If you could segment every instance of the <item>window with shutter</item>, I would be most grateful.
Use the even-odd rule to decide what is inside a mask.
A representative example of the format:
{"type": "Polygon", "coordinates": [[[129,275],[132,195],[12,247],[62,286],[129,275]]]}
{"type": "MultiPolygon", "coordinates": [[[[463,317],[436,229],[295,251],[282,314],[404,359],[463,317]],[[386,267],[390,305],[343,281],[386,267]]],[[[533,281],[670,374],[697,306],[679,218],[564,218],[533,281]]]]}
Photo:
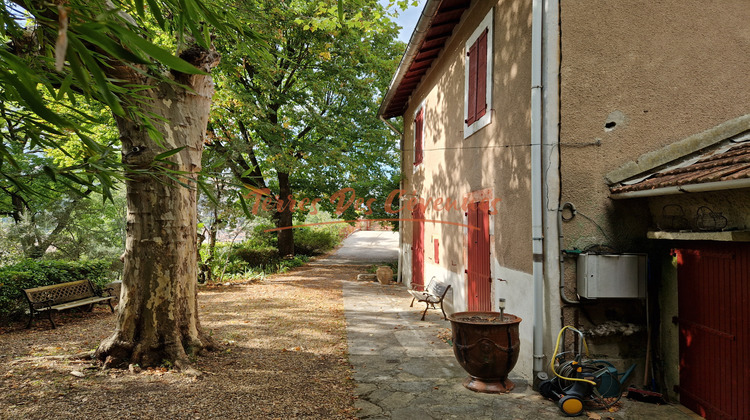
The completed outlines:
{"type": "Polygon", "coordinates": [[[420,108],[417,113],[415,120],[415,129],[414,152],[414,165],[417,166],[423,162],[423,131],[424,109],[420,108]]]}
{"type": "Polygon", "coordinates": [[[493,10],[491,10],[467,41],[465,72],[465,110],[464,139],[491,122],[492,83],[492,70],[493,10]]]}
{"type": "Polygon", "coordinates": [[[468,118],[465,120],[466,124],[471,125],[476,121],[477,84],[478,70],[478,46],[476,42],[470,47],[468,55],[469,59],[469,65],[468,76],[469,80],[468,85],[468,109],[467,113],[468,118]]]}
{"type": "Polygon", "coordinates": [[[476,104],[475,121],[484,116],[487,110],[486,94],[487,80],[487,37],[488,29],[485,29],[479,38],[476,43],[477,56],[476,85],[476,104]]]}

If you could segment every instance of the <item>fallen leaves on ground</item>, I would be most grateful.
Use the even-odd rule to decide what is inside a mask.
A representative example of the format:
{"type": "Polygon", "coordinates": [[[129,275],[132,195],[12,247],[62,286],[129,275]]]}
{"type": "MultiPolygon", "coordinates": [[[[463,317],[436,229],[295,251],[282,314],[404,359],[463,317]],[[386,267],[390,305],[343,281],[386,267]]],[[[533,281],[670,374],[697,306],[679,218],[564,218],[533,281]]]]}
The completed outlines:
{"type": "Polygon", "coordinates": [[[447,344],[452,346],[452,332],[450,328],[440,328],[438,332],[437,337],[447,344]]]}
{"type": "Polygon", "coordinates": [[[114,330],[115,316],[102,308],[86,313],[58,314],[58,329],[50,329],[47,320],[39,319],[32,330],[25,330],[23,321],[0,331],[0,418],[285,418],[354,419],[352,370],[348,360],[341,280],[355,277],[360,268],[348,266],[305,267],[249,284],[201,288],[199,299],[202,326],[219,345],[219,349],[197,358],[192,366],[204,374],[196,377],[162,367],[146,369],[102,370],[97,362],[66,357],[91,351],[114,330]]]}

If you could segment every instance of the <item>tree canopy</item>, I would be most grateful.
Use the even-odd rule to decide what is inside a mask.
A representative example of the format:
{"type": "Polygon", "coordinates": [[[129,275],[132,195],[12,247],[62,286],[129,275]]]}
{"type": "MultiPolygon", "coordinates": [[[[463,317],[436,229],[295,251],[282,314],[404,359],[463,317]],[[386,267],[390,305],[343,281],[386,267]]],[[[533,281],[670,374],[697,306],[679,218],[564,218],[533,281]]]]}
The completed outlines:
{"type": "MultiPolygon", "coordinates": [[[[242,5],[237,6],[236,16],[256,33],[266,34],[263,45],[237,44],[216,40],[223,57],[219,70],[217,96],[213,107],[209,151],[221,155],[238,181],[252,189],[246,192],[250,200],[257,200],[263,193],[283,202],[272,211],[278,228],[292,227],[293,211],[289,211],[289,199],[320,198],[327,204],[329,196],[341,188],[352,187],[363,197],[378,193],[371,180],[388,183],[393,178],[397,152],[395,136],[375,117],[380,98],[390,79],[392,72],[403,46],[394,40],[397,29],[377,0],[344,1],[343,13],[350,18],[345,25],[336,25],[336,21],[311,18],[322,14],[318,2],[292,1],[288,2],[260,1],[251,12],[242,5]]],[[[279,231],[279,247],[282,254],[293,254],[292,229],[279,231]]]]}
{"type": "MultiPolygon", "coordinates": [[[[98,347],[96,355],[110,367],[134,362],[147,367],[169,361],[180,368],[189,365],[189,357],[212,345],[199,325],[196,286],[196,196],[204,146],[208,146],[220,174],[225,169],[243,184],[285,200],[296,192],[314,197],[346,187],[358,188],[361,197],[379,193],[378,179],[395,180],[395,138],[374,115],[401,48],[394,40],[396,28],[376,0],[248,2],[185,0],[71,0],[58,4],[29,0],[16,0],[0,7],[3,29],[0,39],[0,209],[18,221],[48,200],[58,200],[56,220],[61,227],[66,218],[88,214],[82,200],[98,194],[114,203],[116,189],[124,187],[127,206],[122,300],[118,307],[117,330],[98,347]],[[214,75],[218,75],[218,93],[208,136],[206,131],[214,90],[214,75]],[[221,53],[224,63],[216,73],[221,53]]],[[[278,227],[290,227],[294,216],[290,207],[276,213],[278,227]]],[[[43,254],[50,236],[30,238],[30,247],[43,254]]],[[[279,247],[291,245],[291,229],[280,234],[279,247]]],[[[45,232],[53,235],[59,228],[47,226],[45,232]]],[[[245,195],[237,198],[247,208],[245,195]]]]}
{"type": "Polygon", "coordinates": [[[120,164],[116,139],[102,139],[93,128],[109,120],[86,108],[103,104],[113,115],[137,121],[151,136],[159,137],[155,116],[142,106],[142,92],[152,84],[167,80],[165,69],[188,74],[197,74],[203,72],[180,57],[194,45],[209,48],[211,31],[227,30],[222,36],[233,36],[232,18],[197,0],[129,0],[101,1],[72,0],[59,4],[30,0],[4,2],[0,10],[3,27],[0,52],[0,184],[4,190],[24,191],[27,179],[45,175],[58,183],[93,188],[107,195],[124,168],[120,164]],[[43,165],[25,172],[17,160],[27,154],[40,154],[52,148],[70,157],[65,165],[43,165]],[[63,146],[75,139],[80,146],[72,153],[63,146]]]}

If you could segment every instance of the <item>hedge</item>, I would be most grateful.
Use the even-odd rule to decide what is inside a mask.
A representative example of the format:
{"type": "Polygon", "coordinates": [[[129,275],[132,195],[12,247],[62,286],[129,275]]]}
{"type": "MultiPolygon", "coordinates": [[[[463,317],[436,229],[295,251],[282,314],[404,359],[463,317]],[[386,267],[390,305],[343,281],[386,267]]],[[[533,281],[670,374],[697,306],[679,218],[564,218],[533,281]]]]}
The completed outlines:
{"type": "Polygon", "coordinates": [[[35,287],[50,285],[85,279],[91,280],[94,284],[102,286],[108,282],[111,263],[105,260],[71,261],[54,260],[44,261],[28,259],[16,264],[0,268],[0,320],[22,314],[27,306],[22,290],[35,287]]]}
{"type": "Polygon", "coordinates": [[[341,242],[337,231],[329,230],[300,228],[294,232],[294,239],[295,253],[312,256],[322,254],[334,248],[341,242]]]}
{"type": "Polygon", "coordinates": [[[236,245],[231,251],[229,257],[229,261],[242,261],[251,267],[260,267],[275,262],[279,259],[278,251],[275,247],[265,246],[248,247],[241,245],[236,245]]]}

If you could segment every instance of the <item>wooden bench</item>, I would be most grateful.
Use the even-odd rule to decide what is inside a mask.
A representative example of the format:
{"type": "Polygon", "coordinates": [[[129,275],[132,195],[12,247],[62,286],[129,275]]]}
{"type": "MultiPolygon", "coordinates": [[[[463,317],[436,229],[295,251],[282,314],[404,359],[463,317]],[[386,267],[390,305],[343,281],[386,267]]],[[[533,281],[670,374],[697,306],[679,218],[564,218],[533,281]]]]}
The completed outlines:
{"type": "Polygon", "coordinates": [[[53,328],[57,328],[52,317],[52,313],[71,308],[100,303],[107,303],[112,311],[115,312],[111,302],[115,297],[112,293],[112,288],[101,290],[88,280],[80,280],[71,282],[39,287],[23,290],[26,298],[29,304],[29,321],[26,328],[30,328],[34,319],[34,315],[46,312],[49,320],[53,328]],[[107,296],[102,296],[105,291],[109,293],[107,296]]]}
{"type": "Polygon", "coordinates": [[[439,282],[433,277],[425,288],[423,285],[412,285],[412,290],[407,290],[413,297],[410,307],[412,307],[415,301],[426,303],[426,308],[423,313],[421,320],[425,320],[426,311],[431,307],[436,310],[435,304],[439,303],[445,320],[447,317],[443,308],[443,301],[451,285],[446,285],[439,282]]]}

